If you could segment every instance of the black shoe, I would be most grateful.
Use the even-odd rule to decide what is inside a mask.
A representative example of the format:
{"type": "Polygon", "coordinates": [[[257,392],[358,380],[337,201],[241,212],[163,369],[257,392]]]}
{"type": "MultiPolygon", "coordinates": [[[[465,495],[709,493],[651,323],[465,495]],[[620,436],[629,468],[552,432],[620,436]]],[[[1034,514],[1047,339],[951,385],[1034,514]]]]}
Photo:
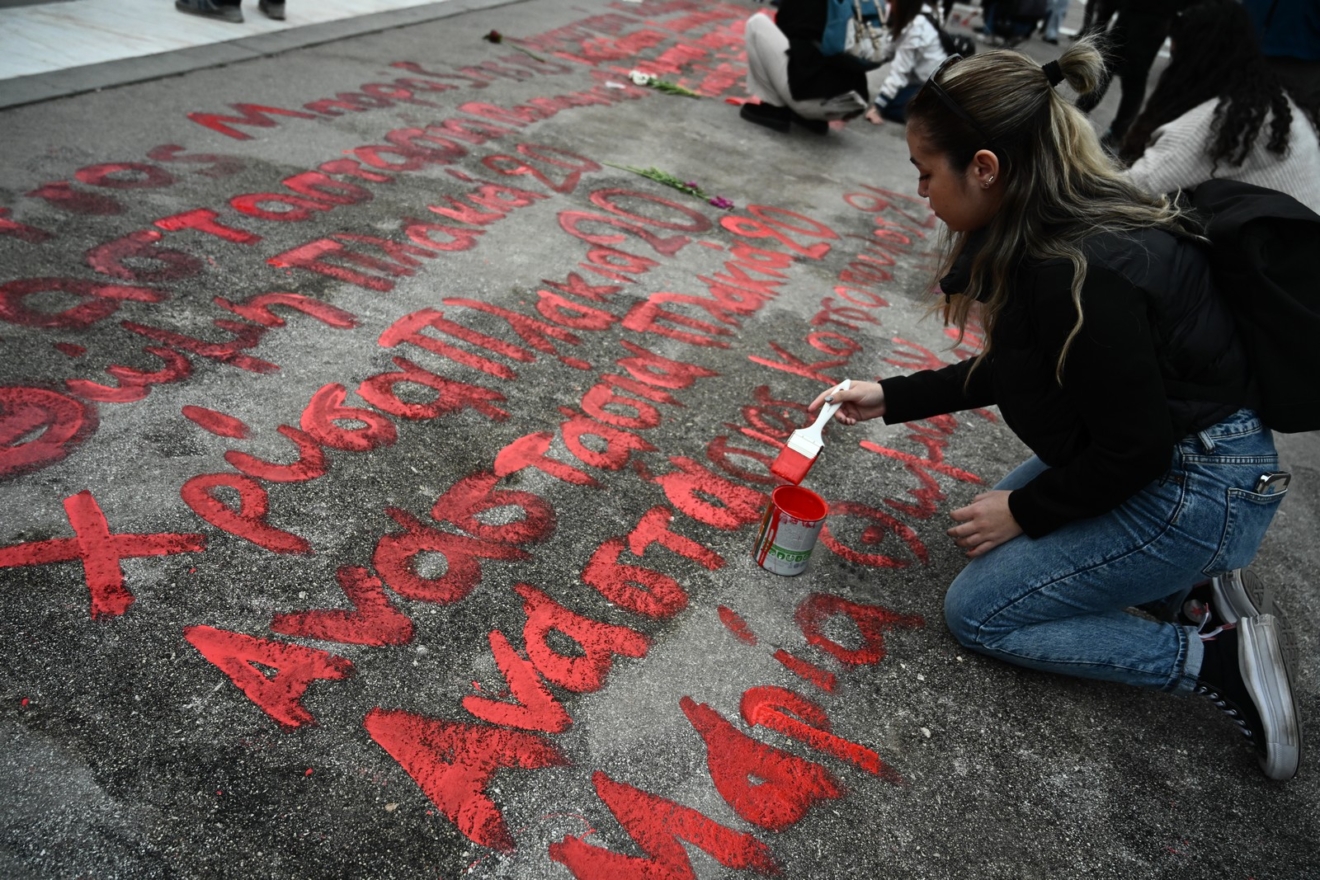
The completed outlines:
{"type": "Polygon", "coordinates": [[[802,116],[791,110],[790,107],[789,111],[791,122],[799,126],[812,133],[819,135],[826,135],[829,131],[829,121],[821,119],[809,119],[802,116]]]}
{"type": "Polygon", "coordinates": [[[1056,38],[1042,37],[1042,41],[1055,46],[1059,45],[1059,41],[1057,37],[1056,38]]]}
{"type": "Polygon", "coordinates": [[[744,103],[740,110],[741,118],[786,134],[790,129],[792,112],[789,108],[763,103],[756,104],[744,103]]]}
{"type": "Polygon", "coordinates": [[[217,19],[233,23],[243,23],[244,19],[239,6],[222,6],[211,0],[175,0],[175,6],[178,11],[203,17],[217,19]]]}
{"type": "Polygon", "coordinates": [[[268,0],[259,0],[258,4],[259,10],[269,18],[273,20],[285,20],[285,2],[268,2],[268,0]]]}
{"type": "Polygon", "coordinates": [[[1244,617],[1205,643],[1205,653],[1195,692],[1210,699],[1235,721],[1256,750],[1261,768],[1270,779],[1287,780],[1295,776],[1300,764],[1302,733],[1293,690],[1295,651],[1287,634],[1273,615],[1264,614],[1256,617],[1244,617]]]}

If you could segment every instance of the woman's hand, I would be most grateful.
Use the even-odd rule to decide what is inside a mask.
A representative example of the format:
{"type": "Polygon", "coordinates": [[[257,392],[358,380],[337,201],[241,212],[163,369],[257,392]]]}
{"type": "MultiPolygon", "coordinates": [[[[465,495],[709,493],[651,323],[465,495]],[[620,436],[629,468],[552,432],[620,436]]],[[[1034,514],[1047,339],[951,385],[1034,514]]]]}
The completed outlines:
{"type": "Polygon", "coordinates": [[[875,125],[882,125],[884,121],[876,107],[873,104],[866,112],[864,118],[869,122],[875,125]]]}
{"type": "Polygon", "coordinates": [[[970,505],[952,511],[951,516],[959,524],[946,531],[948,535],[954,538],[957,545],[966,549],[968,557],[973,558],[981,556],[1024,532],[1013,517],[1008,504],[1009,491],[993,490],[988,492],[977,494],[970,505]]]}
{"type": "Polygon", "coordinates": [[[852,382],[851,387],[846,390],[840,390],[838,386],[820,394],[808,407],[809,412],[816,412],[829,397],[831,402],[843,404],[835,416],[836,420],[846,425],[852,425],[858,422],[876,418],[884,415],[885,409],[884,393],[881,386],[874,382],[852,382]]]}

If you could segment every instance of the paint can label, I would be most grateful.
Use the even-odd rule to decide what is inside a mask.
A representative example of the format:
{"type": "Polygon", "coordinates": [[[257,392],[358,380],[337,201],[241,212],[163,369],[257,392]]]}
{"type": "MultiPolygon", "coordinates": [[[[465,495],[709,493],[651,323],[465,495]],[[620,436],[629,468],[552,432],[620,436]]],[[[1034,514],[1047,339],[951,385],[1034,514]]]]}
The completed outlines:
{"type": "Polygon", "coordinates": [[[762,520],[752,554],[758,565],[776,574],[791,576],[799,574],[805,570],[828,513],[828,505],[819,495],[799,486],[782,486],[774,490],[762,520]]]}

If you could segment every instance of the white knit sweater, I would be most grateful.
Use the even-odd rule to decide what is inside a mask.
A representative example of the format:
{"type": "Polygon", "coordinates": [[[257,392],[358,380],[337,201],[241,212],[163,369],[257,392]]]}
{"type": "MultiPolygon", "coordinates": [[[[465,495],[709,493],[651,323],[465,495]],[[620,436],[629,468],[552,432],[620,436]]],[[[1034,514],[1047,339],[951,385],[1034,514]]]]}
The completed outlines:
{"type": "Polygon", "coordinates": [[[1315,129],[1296,105],[1290,102],[1292,114],[1288,151],[1282,158],[1268,150],[1270,113],[1258,134],[1251,150],[1241,166],[1232,166],[1223,160],[1216,171],[1209,154],[1213,113],[1219,99],[1211,99],[1154,131],[1151,144],[1128,172],[1134,182],[1151,192],[1164,193],[1180,188],[1190,188],[1213,177],[1237,180],[1287,193],[1314,211],[1320,212],[1320,146],[1315,129]]]}

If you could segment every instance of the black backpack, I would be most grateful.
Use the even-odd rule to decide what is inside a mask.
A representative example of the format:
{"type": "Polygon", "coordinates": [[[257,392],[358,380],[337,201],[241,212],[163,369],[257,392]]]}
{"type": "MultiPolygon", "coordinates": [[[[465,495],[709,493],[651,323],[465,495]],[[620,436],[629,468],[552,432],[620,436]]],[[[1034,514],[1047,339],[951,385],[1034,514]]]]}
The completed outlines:
{"type": "Polygon", "coordinates": [[[1216,179],[1200,184],[1190,195],[1190,204],[1205,220],[1213,275],[1220,294],[1230,310],[1253,372],[1249,384],[1217,388],[1167,381],[1165,391],[1187,399],[1236,403],[1254,408],[1270,428],[1287,434],[1320,429],[1320,358],[1313,347],[1320,338],[1320,216],[1288,195],[1237,181],[1216,179]]]}
{"type": "Polygon", "coordinates": [[[977,47],[973,38],[969,36],[960,34],[951,34],[944,29],[939,22],[932,14],[924,12],[922,14],[932,25],[937,33],[943,50],[947,56],[957,55],[965,57],[975,54],[977,47]]]}

